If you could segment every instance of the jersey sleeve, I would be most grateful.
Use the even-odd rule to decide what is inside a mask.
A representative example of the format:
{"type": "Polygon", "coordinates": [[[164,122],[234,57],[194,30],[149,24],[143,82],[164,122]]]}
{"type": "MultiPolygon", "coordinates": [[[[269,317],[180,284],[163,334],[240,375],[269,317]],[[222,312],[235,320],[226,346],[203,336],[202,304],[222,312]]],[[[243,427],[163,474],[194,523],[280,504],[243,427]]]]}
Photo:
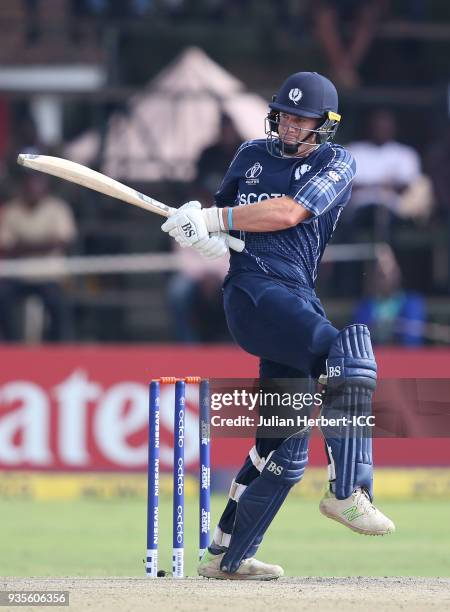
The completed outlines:
{"type": "Polygon", "coordinates": [[[238,159],[242,151],[249,143],[245,142],[238,149],[214,197],[216,206],[218,207],[233,206],[237,198],[239,187],[239,174],[237,171],[237,167],[238,159]]]}
{"type": "Polygon", "coordinates": [[[312,176],[305,182],[294,181],[288,195],[309,211],[315,217],[320,215],[328,211],[342,201],[342,197],[348,189],[351,189],[351,184],[355,174],[356,166],[353,156],[346,149],[341,148],[333,150],[331,159],[315,171],[311,172],[312,176]]]}

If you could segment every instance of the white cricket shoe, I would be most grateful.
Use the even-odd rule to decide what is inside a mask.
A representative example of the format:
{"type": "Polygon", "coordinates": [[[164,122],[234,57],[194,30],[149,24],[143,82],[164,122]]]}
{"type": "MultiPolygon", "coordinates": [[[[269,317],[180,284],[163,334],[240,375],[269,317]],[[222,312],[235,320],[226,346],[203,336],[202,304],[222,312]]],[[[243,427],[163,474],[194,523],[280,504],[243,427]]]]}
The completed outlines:
{"type": "Polygon", "coordinates": [[[357,488],[349,498],[339,501],[329,489],[322,499],[319,506],[320,512],[326,516],[341,523],[357,533],[368,535],[385,535],[395,532],[395,524],[373,505],[370,500],[367,493],[362,488],[357,488]]]}
{"type": "Polygon", "coordinates": [[[284,575],[284,571],[281,566],[264,563],[253,558],[244,559],[236,572],[232,573],[223,572],[220,568],[221,561],[225,553],[214,555],[207,549],[204,554],[198,566],[197,571],[200,576],[216,579],[227,580],[251,580],[264,581],[278,579],[284,575]]]}

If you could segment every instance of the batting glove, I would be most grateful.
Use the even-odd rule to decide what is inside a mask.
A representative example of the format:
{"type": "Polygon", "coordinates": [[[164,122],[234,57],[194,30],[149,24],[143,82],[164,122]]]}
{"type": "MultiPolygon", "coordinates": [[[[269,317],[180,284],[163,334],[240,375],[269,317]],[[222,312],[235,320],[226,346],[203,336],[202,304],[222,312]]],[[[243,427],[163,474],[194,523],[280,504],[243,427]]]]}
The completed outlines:
{"type": "Polygon", "coordinates": [[[229,252],[228,246],[225,237],[221,234],[210,236],[205,242],[201,241],[193,246],[202,256],[208,259],[215,259],[223,256],[229,252]]]}
{"type": "Polygon", "coordinates": [[[207,209],[202,209],[199,201],[189,201],[177,210],[162,226],[162,230],[168,233],[172,237],[182,246],[191,246],[209,236],[210,233],[215,233],[225,230],[222,217],[222,210],[215,207],[207,209]]]}

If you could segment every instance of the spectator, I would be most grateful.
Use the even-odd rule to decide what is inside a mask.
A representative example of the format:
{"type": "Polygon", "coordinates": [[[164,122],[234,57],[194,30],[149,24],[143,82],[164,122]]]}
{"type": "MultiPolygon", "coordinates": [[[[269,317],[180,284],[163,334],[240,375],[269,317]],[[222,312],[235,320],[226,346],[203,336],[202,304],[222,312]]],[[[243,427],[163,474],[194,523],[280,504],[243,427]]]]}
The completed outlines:
{"type": "MultiPolygon", "coordinates": [[[[77,234],[71,209],[67,203],[49,193],[47,178],[43,175],[27,173],[22,178],[21,189],[17,197],[5,204],[0,219],[0,248],[3,255],[9,258],[40,257],[64,255],[77,234]]],[[[20,341],[23,335],[19,328],[16,318],[17,307],[27,296],[38,296],[48,314],[48,327],[44,339],[51,341],[69,340],[71,334],[69,310],[62,286],[61,275],[49,275],[36,279],[29,278],[0,279],[0,330],[5,341],[20,341]]]]}
{"type": "Polygon", "coordinates": [[[101,43],[106,29],[110,20],[115,20],[120,21],[130,19],[138,20],[147,17],[154,10],[154,0],[128,0],[124,2],[123,0],[69,0],[68,18],[69,26],[69,36],[74,44],[79,44],[83,36],[86,32],[84,26],[90,23],[94,30],[94,33],[98,43],[101,43]]]}
{"type": "MultiPolygon", "coordinates": [[[[351,201],[347,211],[347,222],[354,226],[369,224],[375,226],[376,239],[386,239],[393,220],[403,214],[404,204],[403,198],[416,181],[419,188],[422,181],[419,155],[413,148],[396,141],[396,122],[393,113],[387,110],[374,110],[368,118],[368,140],[349,143],[348,148],[356,159],[356,173],[351,201]]],[[[429,202],[423,198],[422,205],[429,208],[429,202]]]]}
{"type": "Polygon", "coordinates": [[[40,0],[23,0],[23,2],[25,13],[25,41],[27,45],[31,46],[35,44],[39,41],[41,35],[39,17],[40,0]]]}
{"type": "Polygon", "coordinates": [[[442,138],[438,140],[427,152],[425,156],[425,168],[432,181],[436,203],[436,211],[440,221],[444,223],[447,228],[447,233],[448,237],[447,244],[447,292],[450,288],[450,174],[449,170],[450,166],[450,123],[448,123],[442,138]]]}
{"type": "Polygon", "coordinates": [[[332,80],[342,87],[353,88],[359,84],[359,78],[358,69],[362,63],[372,42],[376,28],[388,6],[388,0],[312,0],[312,15],[315,27],[315,33],[327,60],[332,80]]]}
{"type": "Polygon", "coordinates": [[[368,279],[369,296],[358,303],[352,322],[368,325],[373,341],[377,344],[397,344],[408,347],[420,346],[423,341],[423,332],[425,317],[425,308],[423,298],[418,294],[406,291],[401,288],[401,271],[390,248],[386,247],[380,254],[373,273],[368,279]]]}
{"type": "Polygon", "coordinates": [[[172,318],[172,326],[176,341],[185,343],[204,342],[221,342],[230,340],[223,311],[222,298],[222,283],[228,268],[228,259],[224,257],[213,260],[208,260],[202,257],[193,249],[182,249],[181,260],[181,270],[170,278],[167,292],[169,307],[172,318]]]}
{"type": "Polygon", "coordinates": [[[441,139],[436,139],[436,141],[428,151],[425,156],[425,168],[432,181],[437,205],[437,213],[447,220],[450,216],[450,174],[449,170],[450,166],[450,123],[448,123],[441,139]]]}
{"type": "MultiPolygon", "coordinates": [[[[170,280],[168,286],[168,299],[176,341],[189,343],[194,342],[218,342],[230,340],[222,307],[222,283],[228,268],[228,260],[224,258],[210,261],[203,258],[191,249],[183,249],[181,258],[182,268],[170,280]]],[[[220,130],[217,142],[203,151],[197,163],[197,176],[191,188],[194,197],[200,199],[205,206],[213,205],[213,197],[241,141],[230,117],[223,113],[220,123],[220,130]]]]}
{"type": "Polygon", "coordinates": [[[154,4],[154,0],[128,0],[126,3],[121,0],[70,0],[70,10],[73,15],[78,17],[111,18],[119,19],[128,18],[139,18],[145,16],[152,8],[154,4]]]}
{"type": "Polygon", "coordinates": [[[15,166],[18,154],[24,152],[37,154],[42,153],[42,144],[39,139],[39,135],[36,123],[33,118],[27,105],[25,106],[20,105],[13,112],[12,122],[11,145],[9,155],[11,163],[15,166]]]}
{"type": "Polygon", "coordinates": [[[193,191],[198,199],[207,206],[213,204],[213,197],[219,186],[237,149],[241,143],[241,139],[235,128],[233,123],[230,117],[224,114],[221,118],[219,136],[216,143],[204,150],[197,163],[197,175],[193,187],[193,191]]]}

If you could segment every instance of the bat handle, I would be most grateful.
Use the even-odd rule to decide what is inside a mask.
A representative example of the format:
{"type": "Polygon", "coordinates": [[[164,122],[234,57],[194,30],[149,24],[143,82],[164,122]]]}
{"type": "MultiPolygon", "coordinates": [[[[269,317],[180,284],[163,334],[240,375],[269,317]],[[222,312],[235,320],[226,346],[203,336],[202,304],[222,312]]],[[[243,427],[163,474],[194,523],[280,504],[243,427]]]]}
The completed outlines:
{"type": "Polygon", "coordinates": [[[230,234],[224,233],[220,233],[224,236],[229,248],[237,252],[241,252],[245,249],[245,245],[244,241],[238,238],[228,235],[230,234]]]}

